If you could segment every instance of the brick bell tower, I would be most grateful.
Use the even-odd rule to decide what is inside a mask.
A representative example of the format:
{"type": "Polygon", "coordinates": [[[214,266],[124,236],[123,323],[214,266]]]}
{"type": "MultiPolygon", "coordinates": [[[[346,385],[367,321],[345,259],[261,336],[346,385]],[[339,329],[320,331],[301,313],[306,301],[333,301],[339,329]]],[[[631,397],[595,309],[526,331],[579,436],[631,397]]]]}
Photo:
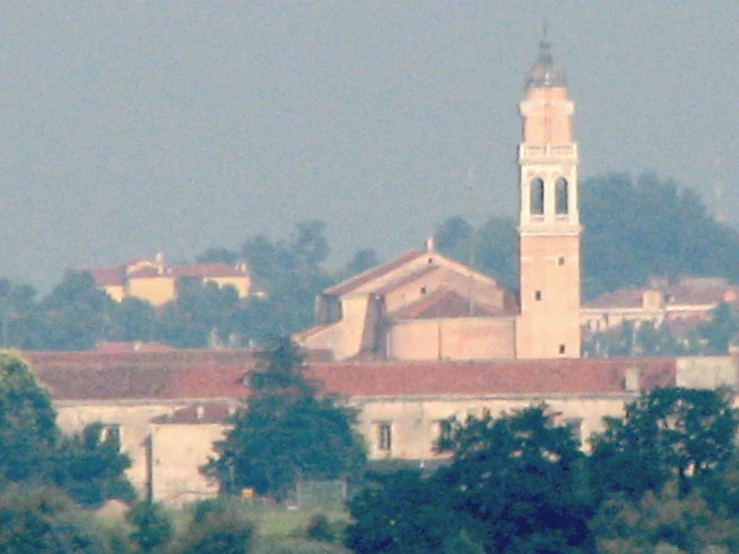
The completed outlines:
{"type": "Polygon", "coordinates": [[[581,229],[578,206],[578,147],[572,139],[571,126],[574,104],[568,98],[564,70],[553,61],[550,42],[541,40],[538,58],[531,70],[525,84],[525,99],[519,104],[523,123],[523,140],[519,147],[518,162],[520,169],[520,295],[521,313],[517,322],[516,348],[517,358],[579,358],[581,353],[580,308],[580,241],[581,229]]]}

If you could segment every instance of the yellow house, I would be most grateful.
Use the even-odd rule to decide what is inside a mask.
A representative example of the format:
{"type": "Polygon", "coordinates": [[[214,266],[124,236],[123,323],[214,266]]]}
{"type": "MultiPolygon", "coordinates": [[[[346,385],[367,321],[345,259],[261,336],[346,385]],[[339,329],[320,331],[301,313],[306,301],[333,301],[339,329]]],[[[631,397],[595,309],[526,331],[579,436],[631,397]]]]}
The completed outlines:
{"type": "Polygon", "coordinates": [[[237,292],[239,298],[247,298],[251,292],[251,278],[246,264],[242,262],[234,265],[223,263],[191,264],[166,264],[162,254],[158,254],[153,260],[138,260],[110,268],[93,268],[85,270],[91,274],[98,287],[108,293],[114,300],[119,301],[129,297],[144,300],[157,307],[176,298],[179,284],[182,280],[192,280],[202,283],[212,282],[221,287],[232,286],[237,292]]]}

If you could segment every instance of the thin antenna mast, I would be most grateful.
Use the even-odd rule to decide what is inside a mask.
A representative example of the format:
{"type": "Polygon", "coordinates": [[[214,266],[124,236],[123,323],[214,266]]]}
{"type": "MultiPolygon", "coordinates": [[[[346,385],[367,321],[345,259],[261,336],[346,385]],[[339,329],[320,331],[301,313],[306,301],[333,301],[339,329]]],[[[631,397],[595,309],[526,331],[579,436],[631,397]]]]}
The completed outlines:
{"type": "MultiPolygon", "coordinates": [[[[469,316],[475,316],[474,285],[474,274],[475,252],[475,231],[470,220],[471,231],[468,243],[468,265],[469,271],[468,280],[469,278],[468,286],[469,316]]],[[[468,168],[467,180],[468,206],[468,216],[472,221],[472,213],[474,205],[474,196],[475,168],[471,164],[468,168]]]]}

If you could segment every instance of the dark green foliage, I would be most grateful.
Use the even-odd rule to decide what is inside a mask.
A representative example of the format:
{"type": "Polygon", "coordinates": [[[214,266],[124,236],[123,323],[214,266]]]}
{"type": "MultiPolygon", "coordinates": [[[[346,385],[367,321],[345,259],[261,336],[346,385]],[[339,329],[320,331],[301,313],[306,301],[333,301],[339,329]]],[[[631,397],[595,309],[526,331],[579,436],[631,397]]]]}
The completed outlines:
{"type": "Polygon", "coordinates": [[[81,434],[70,437],[63,437],[56,425],[56,416],[48,391],[40,385],[23,359],[14,352],[0,350],[0,453],[0,481],[53,484],[63,489],[76,501],[85,505],[98,505],[110,498],[133,500],[133,490],[123,473],[130,464],[128,457],[120,453],[120,440],[115,434],[110,434],[102,440],[102,425],[90,424],[81,434]]]}
{"type": "Polygon", "coordinates": [[[739,321],[729,305],[725,302],[721,302],[712,312],[711,319],[701,325],[698,329],[698,333],[701,339],[702,339],[700,353],[711,355],[723,355],[727,354],[729,345],[736,335],[739,330],[739,321]]]}
{"type": "Polygon", "coordinates": [[[94,348],[97,342],[105,337],[110,323],[111,313],[115,306],[114,301],[105,293],[97,289],[96,285],[91,275],[85,272],[68,272],[63,281],[56,286],[50,295],[41,302],[40,309],[43,326],[42,348],[50,350],[88,350],[94,348]]]}
{"type": "Polygon", "coordinates": [[[674,479],[677,483],[681,494],[686,495],[692,490],[694,483],[709,478],[713,473],[722,471],[734,453],[734,439],[739,423],[739,419],[733,406],[733,395],[722,391],[672,388],[654,390],[628,405],[625,418],[605,418],[606,430],[593,438],[593,452],[590,458],[594,489],[602,494],[622,492],[637,500],[649,490],[659,494],[665,484],[674,479]]]}
{"type": "Polygon", "coordinates": [[[130,458],[120,452],[120,438],[115,428],[105,428],[100,422],[86,426],[82,433],[63,439],[56,456],[53,478],[56,484],[66,490],[70,497],[82,505],[95,506],[103,504],[106,500],[114,498],[129,502],[135,500],[135,494],[130,482],[124,477],[124,472],[131,464],[130,458]]]}
{"type": "Polygon", "coordinates": [[[18,354],[8,351],[0,351],[0,454],[0,477],[10,481],[22,481],[32,479],[48,474],[53,464],[53,454],[60,436],[56,423],[56,413],[52,406],[50,394],[38,382],[27,364],[18,354]]]}
{"type": "Polygon", "coordinates": [[[413,554],[433,554],[445,552],[445,544],[449,537],[457,536],[460,528],[460,513],[455,512],[450,488],[435,479],[424,479],[419,471],[403,470],[386,475],[375,475],[373,484],[351,500],[348,507],[355,522],[346,527],[344,545],[357,554],[413,554]]]}
{"type": "Polygon", "coordinates": [[[375,251],[371,249],[361,249],[356,251],[353,257],[346,265],[337,277],[336,281],[347,279],[379,264],[380,262],[375,251]]]}
{"type": "Polygon", "coordinates": [[[225,263],[229,265],[235,265],[239,260],[239,256],[237,252],[221,247],[210,247],[200,254],[195,259],[196,263],[202,264],[215,263],[225,263]]]}
{"type": "Polygon", "coordinates": [[[714,221],[693,189],[679,187],[673,180],[661,180],[653,174],[645,174],[634,180],[624,173],[586,179],[580,187],[581,216],[585,230],[583,237],[583,284],[585,298],[591,298],[607,291],[633,284],[643,284],[650,275],[672,278],[682,275],[726,276],[733,280],[739,279],[739,232],[714,221]]]}
{"type": "Polygon", "coordinates": [[[402,471],[378,477],[378,485],[363,492],[350,502],[350,509],[355,522],[346,529],[345,546],[359,553],[452,552],[458,549],[470,552],[528,552],[575,553],[592,551],[594,538],[586,525],[592,509],[581,478],[582,456],[568,426],[554,424],[553,417],[542,407],[532,407],[498,418],[470,418],[464,423],[453,420],[451,436],[438,446],[453,453],[452,465],[440,468],[433,476],[424,479],[418,471],[402,471]]]}
{"type": "Polygon", "coordinates": [[[179,348],[202,348],[229,345],[231,337],[236,331],[236,326],[240,304],[237,291],[232,287],[219,287],[216,283],[210,282],[202,284],[198,281],[181,280],[178,284],[178,295],[175,301],[166,305],[160,317],[156,337],[179,348]]]}
{"type": "Polygon", "coordinates": [[[0,495],[0,552],[5,554],[105,554],[112,551],[105,536],[95,526],[89,515],[83,514],[59,491],[52,489],[41,489],[11,488],[0,495]]]}
{"type": "Polygon", "coordinates": [[[126,519],[132,527],[130,537],[137,546],[139,551],[147,553],[153,552],[170,541],[173,536],[173,524],[169,517],[158,504],[149,502],[140,502],[133,506],[126,514],[126,519]]]}
{"type": "Polygon", "coordinates": [[[179,542],[179,546],[173,550],[178,554],[247,554],[251,549],[251,545],[254,534],[254,527],[246,518],[243,511],[228,505],[213,503],[204,509],[196,510],[196,516],[186,532],[179,542]]]}
{"type": "Polygon", "coordinates": [[[112,310],[111,330],[108,334],[107,338],[114,341],[151,341],[154,337],[158,326],[156,312],[150,303],[134,297],[127,297],[112,310]]]}
{"type": "Polygon", "coordinates": [[[336,540],[336,535],[329,519],[325,514],[316,514],[311,517],[307,525],[306,534],[309,539],[318,541],[329,542],[336,540]]]}
{"type": "Polygon", "coordinates": [[[464,515],[465,528],[472,532],[488,552],[584,552],[589,550],[593,539],[587,527],[589,504],[578,477],[581,454],[569,426],[555,424],[553,415],[542,406],[525,408],[506,417],[469,418],[464,424],[454,420],[451,438],[438,446],[453,453],[453,465],[439,470],[439,479],[454,496],[455,509],[464,515]]]}
{"type": "Polygon", "coordinates": [[[518,290],[518,235],[515,221],[511,218],[491,217],[477,230],[461,216],[454,216],[447,219],[437,227],[435,235],[436,245],[439,251],[466,264],[470,264],[477,269],[493,276],[503,285],[512,290],[518,290]]]}
{"type": "Polygon", "coordinates": [[[364,465],[365,455],[361,440],[352,428],[356,415],[356,411],[340,406],[334,397],[315,395],[315,385],[306,379],[302,372],[302,358],[294,345],[287,339],[281,339],[267,354],[259,368],[249,374],[250,386],[253,392],[245,409],[234,417],[232,430],[228,432],[226,439],[215,444],[217,455],[204,469],[206,474],[219,479],[223,489],[234,493],[244,487],[252,487],[260,494],[268,494],[283,500],[293,488],[298,479],[337,479],[355,476],[364,465]]]}

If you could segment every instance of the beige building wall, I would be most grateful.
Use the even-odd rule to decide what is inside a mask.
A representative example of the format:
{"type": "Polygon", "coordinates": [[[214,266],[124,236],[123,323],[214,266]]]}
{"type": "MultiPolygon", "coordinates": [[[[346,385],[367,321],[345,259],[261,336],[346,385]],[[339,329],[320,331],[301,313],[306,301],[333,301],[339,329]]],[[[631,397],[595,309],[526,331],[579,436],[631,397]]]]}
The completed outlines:
{"type": "Polygon", "coordinates": [[[218,423],[161,423],[151,425],[151,489],[153,498],[169,506],[179,506],[203,498],[215,497],[219,491],[218,482],[207,479],[199,470],[214,454],[213,443],[224,438],[226,426],[218,423]]]}
{"type": "Polygon", "coordinates": [[[515,318],[466,317],[462,318],[428,319],[410,320],[394,322],[388,330],[387,339],[387,358],[392,359],[417,360],[498,359],[510,359],[515,357],[515,318]]]}
{"type": "Polygon", "coordinates": [[[235,288],[238,294],[239,298],[245,298],[249,296],[251,289],[251,281],[250,277],[245,275],[246,276],[216,277],[208,277],[203,280],[206,282],[214,282],[220,287],[231,286],[235,288]]]}
{"type": "Polygon", "coordinates": [[[159,306],[176,298],[176,283],[173,277],[165,275],[151,277],[129,278],[127,284],[126,296],[132,296],[149,302],[154,306],[159,306]]]}
{"type": "Polygon", "coordinates": [[[140,498],[145,498],[148,493],[150,476],[149,455],[150,422],[153,418],[165,415],[172,415],[176,410],[192,404],[186,401],[169,403],[145,402],[137,403],[122,401],[79,402],[65,401],[54,404],[58,411],[58,425],[67,433],[74,433],[82,431],[86,425],[97,422],[118,427],[121,439],[121,450],[131,457],[132,465],[126,473],[140,498]]]}
{"type": "Polygon", "coordinates": [[[121,302],[125,296],[125,290],[123,285],[109,285],[101,287],[104,292],[108,294],[111,298],[117,302],[121,302]]]}
{"type": "Polygon", "coordinates": [[[581,341],[580,312],[580,242],[578,236],[536,236],[522,235],[521,240],[521,312],[517,332],[517,357],[540,359],[563,357],[580,357],[581,341]]]}

